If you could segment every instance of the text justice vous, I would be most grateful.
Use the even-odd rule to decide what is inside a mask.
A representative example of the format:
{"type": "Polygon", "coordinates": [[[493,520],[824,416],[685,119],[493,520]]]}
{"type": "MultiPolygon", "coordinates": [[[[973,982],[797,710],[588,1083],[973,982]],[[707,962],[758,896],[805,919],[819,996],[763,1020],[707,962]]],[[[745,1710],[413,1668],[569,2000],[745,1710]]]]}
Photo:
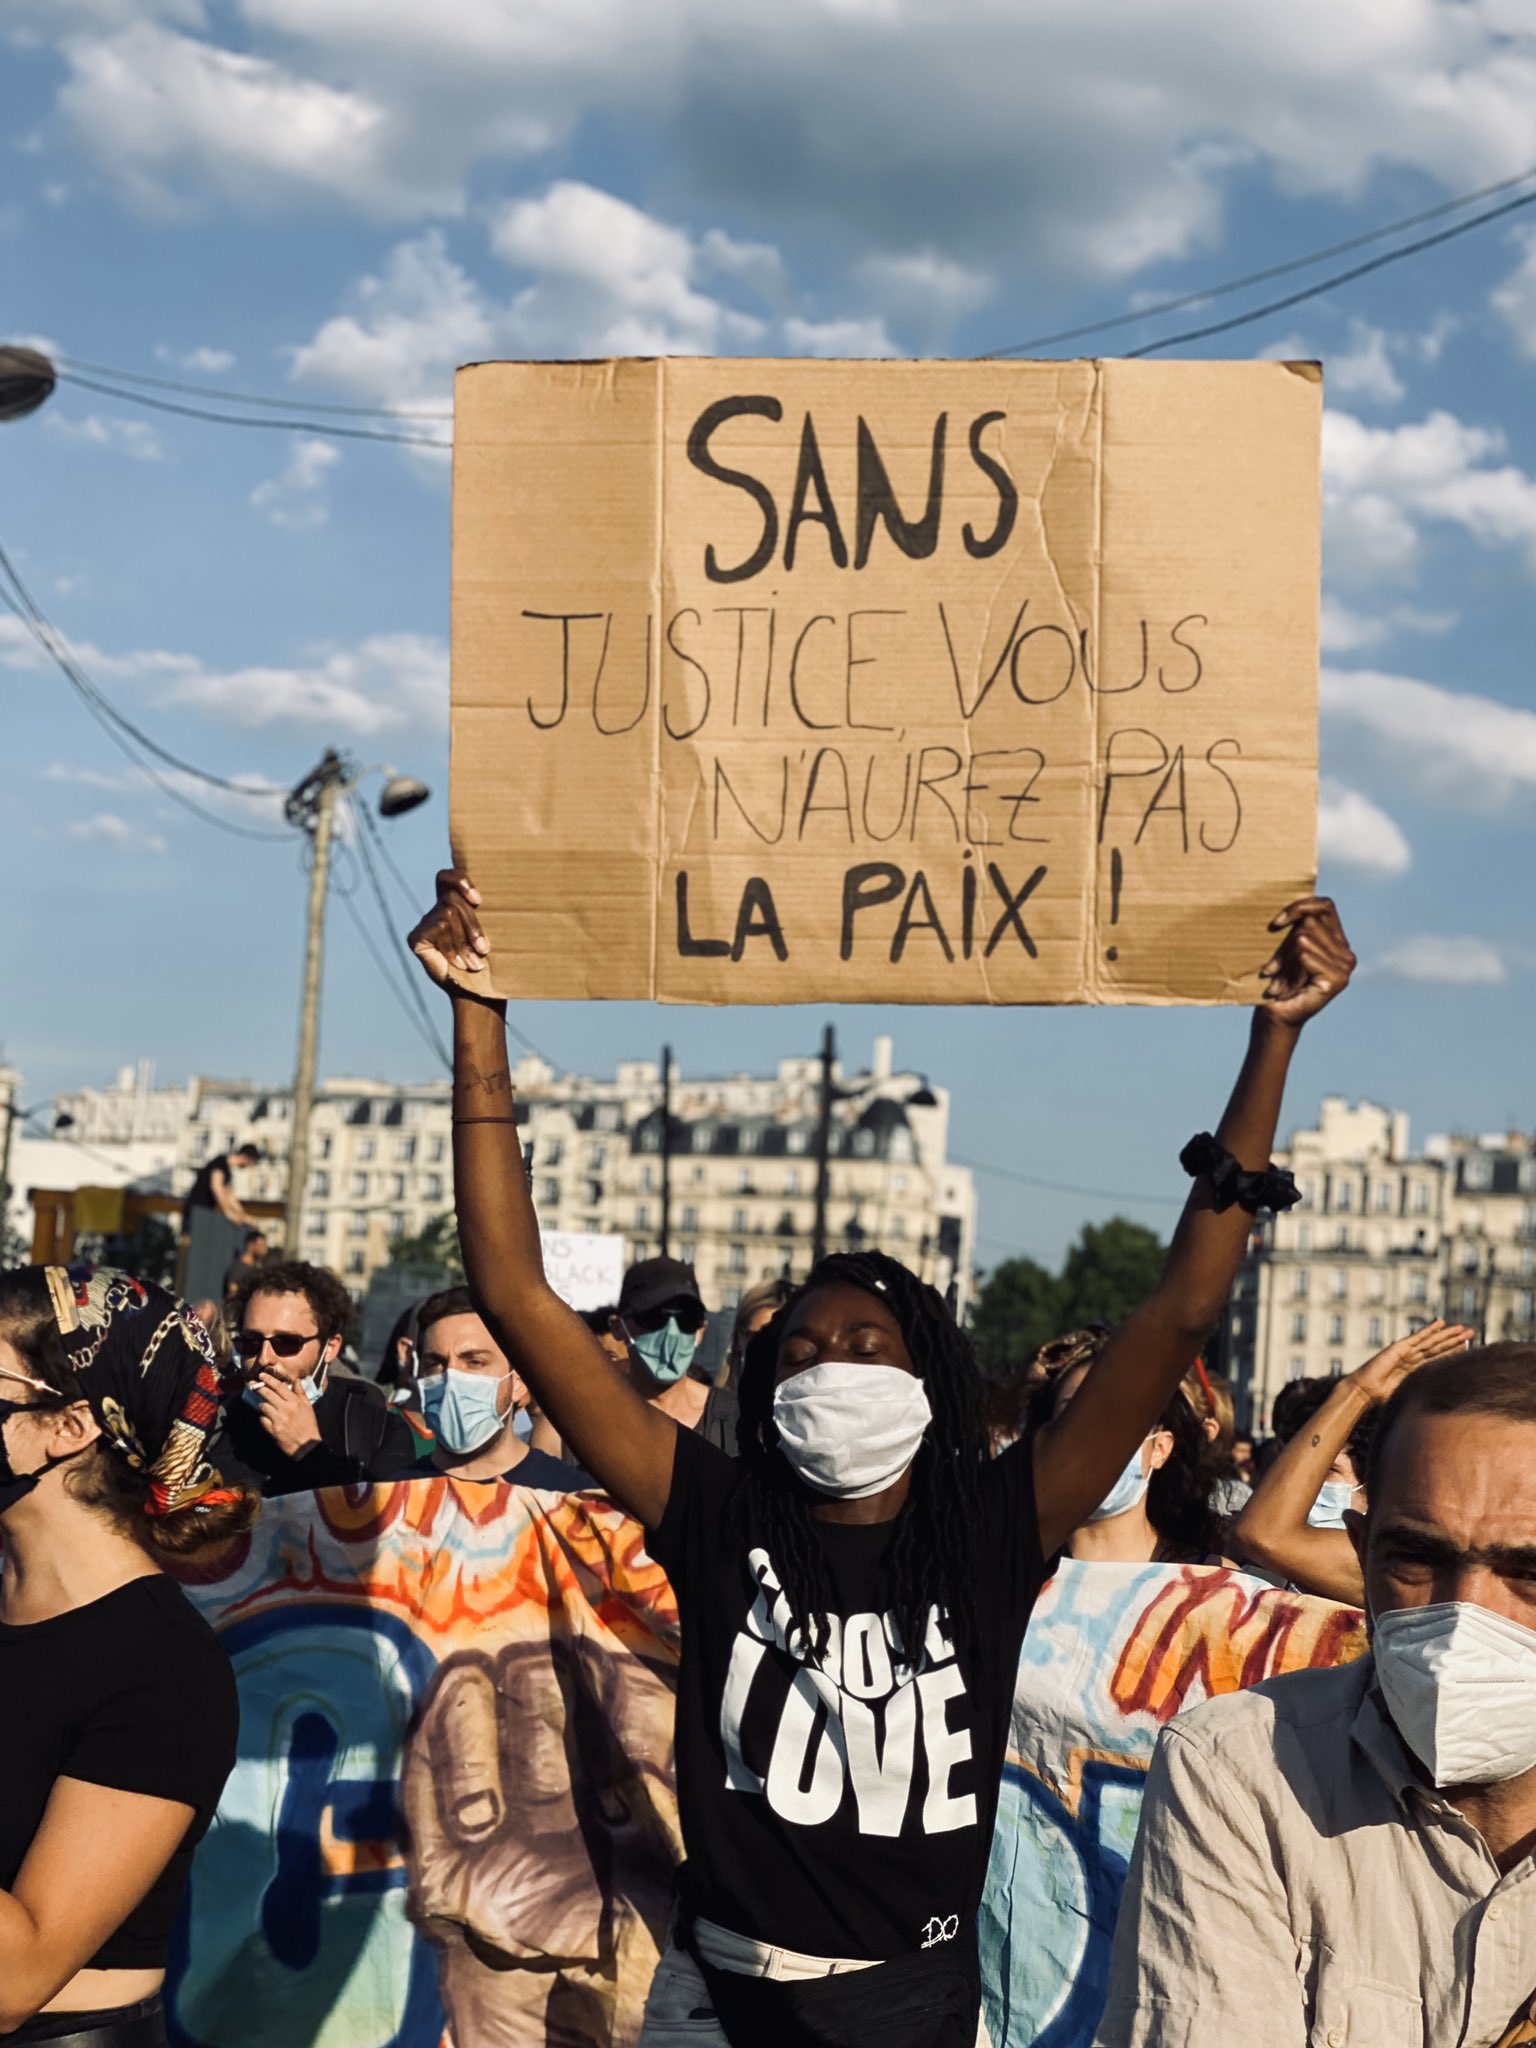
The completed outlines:
{"type": "MultiPolygon", "coordinates": [[[[810,616],[766,606],[681,607],[666,619],[661,636],[660,722],[671,740],[687,741],[708,727],[760,731],[791,721],[809,732],[901,730],[889,720],[893,687],[910,703],[916,678],[941,701],[923,708],[923,717],[949,716],[948,697],[967,724],[991,702],[1034,709],[1060,703],[1077,684],[1085,697],[1121,697],[1140,690],[1182,697],[1198,687],[1206,671],[1199,640],[1209,617],[1193,611],[1162,625],[1143,616],[1104,636],[1110,651],[1101,665],[1088,628],[1040,618],[1026,597],[1018,605],[997,654],[969,639],[942,600],[921,608],[864,608],[810,616]]],[[[549,673],[525,698],[529,722],[545,732],[585,719],[605,738],[637,731],[651,709],[658,663],[654,613],[625,619],[612,610],[562,612],[524,609],[521,618],[548,631],[543,665],[549,673]]],[[[518,670],[526,673],[532,662],[519,650],[518,670]]]]}

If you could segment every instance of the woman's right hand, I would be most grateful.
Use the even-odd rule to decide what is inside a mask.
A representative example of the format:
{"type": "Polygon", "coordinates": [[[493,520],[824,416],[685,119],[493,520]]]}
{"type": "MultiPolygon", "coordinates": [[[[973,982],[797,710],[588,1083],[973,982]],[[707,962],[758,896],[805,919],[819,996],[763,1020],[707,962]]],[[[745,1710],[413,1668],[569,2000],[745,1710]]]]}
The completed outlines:
{"type": "Polygon", "coordinates": [[[1375,1405],[1386,1402],[1402,1381],[1425,1364],[1463,1349],[1475,1339],[1476,1332],[1467,1326],[1450,1325],[1437,1318],[1385,1348],[1347,1376],[1375,1405]]]}
{"type": "Polygon", "coordinates": [[[490,948],[478,920],[480,893],[466,874],[456,868],[439,871],[436,877],[436,902],[410,933],[407,943],[432,981],[439,986],[450,987],[452,972],[479,973],[487,966],[490,948]]]}

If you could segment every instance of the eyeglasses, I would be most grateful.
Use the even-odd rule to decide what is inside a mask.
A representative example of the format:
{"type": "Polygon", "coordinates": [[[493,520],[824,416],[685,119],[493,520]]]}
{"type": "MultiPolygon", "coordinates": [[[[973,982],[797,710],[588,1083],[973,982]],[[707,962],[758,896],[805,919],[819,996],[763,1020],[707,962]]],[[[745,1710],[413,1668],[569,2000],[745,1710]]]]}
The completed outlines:
{"type": "Polygon", "coordinates": [[[0,1377],[28,1387],[38,1392],[57,1398],[57,1391],[46,1382],[26,1374],[19,1373],[0,1366],[0,1377]]]}
{"type": "Polygon", "coordinates": [[[321,1341],[318,1332],[305,1335],[285,1332],[269,1333],[242,1331],[232,1339],[233,1349],[243,1361],[252,1362],[260,1357],[264,1347],[269,1346],[276,1357],[283,1359],[294,1359],[307,1345],[321,1341]]]}
{"type": "Polygon", "coordinates": [[[643,1313],[631,1312],[626,1318],[634,1328],[643,1333],[653,1333],[664,1329],[669,1320],[675,1320],[681,1332],[695,1335],[708,1318],[701,1304],[687,1300],[677,1300],[643,1313]]]}

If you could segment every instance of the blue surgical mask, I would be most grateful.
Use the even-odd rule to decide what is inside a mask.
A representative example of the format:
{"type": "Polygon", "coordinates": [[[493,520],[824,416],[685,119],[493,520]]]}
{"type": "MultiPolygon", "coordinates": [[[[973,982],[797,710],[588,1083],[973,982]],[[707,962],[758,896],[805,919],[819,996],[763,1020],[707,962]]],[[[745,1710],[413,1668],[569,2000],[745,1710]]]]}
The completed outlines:
{"type": "Polygon", "coordinates": [[[1089,1522],[1095,1522],[1121,1514],[1135,1508],[1144,1498],[1150,1482],[1150,1474],[1143,1471],[1144,1440],[1133,1452],[1124,1469],[1103,1501],[1088,1517],[1089,1522]]]}
{"type": "Polygon", "coordinates": [[[451,1368],[418,1381],[423,1415],[444,1449],[457,1456],[469,1456],[488,1446],[504,1427],[506,1418],[498,1411],[498,1389],[509,1373],[495,1378],[451,1368]]]}
{"type": "Polygon", "coordinates": [[[697,1333],[682,1330],[676,1318],[671,1316],[660,1330],[631,1333],[630,1342],[651,1378],[662,1385],[669,1385],[681,1379],[691,1367],[697,1347],[697,1333]]]}
{"type": "Polygon", "coordinates": [[[1342,1481],[1327,1481],[1321,1487],[1307,1518],[1309,1526],[1320,1529],[1345,1529],[1344,1512],[1352,1506],[1357,1487],[1342,1481]]]}

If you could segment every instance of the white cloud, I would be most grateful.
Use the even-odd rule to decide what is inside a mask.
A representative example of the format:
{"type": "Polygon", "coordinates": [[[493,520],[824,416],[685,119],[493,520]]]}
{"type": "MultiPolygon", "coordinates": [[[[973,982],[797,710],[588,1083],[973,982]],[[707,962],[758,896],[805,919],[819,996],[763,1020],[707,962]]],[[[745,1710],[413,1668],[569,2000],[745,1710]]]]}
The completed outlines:
{"type": "Polygon", "coordinates": [[[784,334],[793,353],[822,357],[887,358],[898,356],[901,352],[889,336],[882,320],[853,318],[816,321],[793,316],[784,321],[784,334]]]}
{"type": "Polygon", "coordinates": [[[1378,671],[1323,669],[1321,706],[1326,719],[1356,727],[1384,746],[1392,756],[1411,767],[1426,787],[1475,793],[1484,800],[1501,798],[1516,789],[1536,786],[1536,713],[1472,693],[1452,691],[1418,680],[1378,671]]]}
{"type": "Polygon", "coordinates": [[[157,345],[155,353],[160,360],[192,373],[203,375],[220,375],[236,367],[238,357],[229,350],[208,346],[197,346],[181,353],[163,345],[157,345]]]}
{"type": "Polygon", "coordinates": [[[451,182],[420,189],[412,199],[398,188],[388,140],[390,117],[378,102],[360,93],[296,74],[268,59],[232,50],[142,20],[99,40],[78,36],[64,46],[72,71],[60,94],[59,106],[80,137],[129,194],[156,207],[179,210],[215,191],[239,201],[266,194],[303,198],[328,193],[365,211],[452,210],[458,201],[451,182]]]}
{"type": "Polygon", "coordinates": [[[103,418],[99,415],[68,416],[50,410],[45,416],[48,429],[61,439],[81,445],[106,449],[138,460],[159,462],[165,459],[165,451],[156,428],[148,422],[116,415],[103,418]]]}
{"type": "Polygon", "coordinates": [[[861,274],[891,310],[929,315],[936,311],[950,316],[975,310],[991,296],[995,283],[989,274],[942,256],[930,248],[902,255],[879,255],[866,259],[860,267],[861,274]]]}
{"type": "MultiPolygon", "coordinates": [[[[380,273],[363,278],[354,292],[359,311],[327,319],[309,342],[291,351],[292,380],[336,387],[372,403],[405,405],[451,397],[451,373],[456,364],[494,352],[497,329],[496,313],[467,272],[449,257],[441,230],[433,229],[391,251],[380,273]]],[[[435,430],[423,421],[423,433],[435,430]]]]}
{"type": "Polygon", "coordinates": [[[1536,480],[1513,464],[1490,464],[1505,451],[1502,432],[1469,424],[1440,409],[1420,421],[1387,428],[1368,425],[1350,414],[1330,407],[1324,414],[1322,456],[1327,567],[1347,580],[1406,574],[1418,557],[1422,526],[1438,523],[1458,526],[1481,544],[1521,546],[1531,573],[1536,574],[1536,480]]]}
{"type": "Polygon", "coordinates": [[[1512,273],[1492,294],[1491,303],[1510,328],[1520,353],[1527,359],[1536,359],[1536,230],[1526,230],[1513,237],[1522,250],[1521,259],[1512,273]]]}
{"type": "Polygon", "coordinates": [[[1360,792],[1325,777],[1319,792],[1318,847],[1320,861],[1382,878],[1399,874],[1410,868],[1412,857],[1409,843],[1394,820],[1360,792]]]}
{"type": "Polygon", "coordinates": [[[157,834],[147,833],[116,814],[103,812],[89,819],[72,822],[65,828],[69,837],[82,843],[107,847],[117,851],[145,851],[159,854],[166,852],[166,842],[157,834]]]}
{"type": "MultiPolygon", "coordinates": [[[[762,333],[762,324],[697,289],[693,278],[699,254],[689,234],[610,194],[576,181],[556,181],[540,197],[514,201],[497,214],[491,228],[492,249],[509,265],[535,274],[538,281],[518,296],[507,316],[513,330],[532,348],[559,346],[557,335],[584,354],[713,352],[762,333]]],[[[714,259],[718,262],[723,245],[717,240],[714,259]]]]}
{"type": "Polygon", "coordinates": [[[1403,981],[1468,986],[1500,984],[1507,979],[1507,967],[1499,949],[1483,939],[1469,936],[1440,936],[1424,934],[1410,937],[1394,945],[1369,964],[1373,971],[1403,981]]]}
{"type": "Polygon", "coordinates": [[[325,489],[331,473],[341,459],[335,443],[311,437],[298,437],[283,472],[258,484],[250,494],[249,505],[274,526],[296,531],[310,531],[326,523],[330,509],[325,489]]]}
{"type": "MultiPolygon", "coordinates": [[[[74,763],[53,762],[42,770],[42,780],[134,796],[153,795],[168,788],[194,800],[198,805],[244,825],[265,827],[283,824],[283,790],[273,791],[270,777],[252,772],[234,771],[225,778],[238,787],[227,789],[213,786],[200,777],[157,763],[153,775],[143,768],[126,765],[121,771],[107,772],[74,763]]],[[[181,813],[167,809],[163,815],[178,819],[181,813]]]]}
{"type": "MultiPolygon", "coordinates": [[[[290,727],[308,734],[363,739],[405,730],[441,730],[446,724],[448,697],[447,647],[435,636],[400,632],[371,635],[352,647],[324,647],[294,665],[257,664],[220,670],[187,653],[150,648],[115,654],[78,642],[74,650],[87,673],[106,686],[118,682],[137,690],[152,709],[183,708],[244,730],[290,727]]],[[[42,670],[47,662],[19,621],[0,613],[0,666],[26,671],[42,670]]],[[[202,800],[203,785],[187,785],[202,800]]]]}
{"type": "Polygon", "coordinates": [[[1415,606],[1397,605],[1369,614],[1355,610],[1326,590],[1321,600],[1320,643],[1323,654],[1353,653],[1386,640],[1397,631],[1435,636],[1450,631],[1459,621],[1459,615],[1449,611],[1431,612],[1415,606]]]}
{"type": "Polygon", "coordinates": [[[1325,357],[1325,372],[1330,390],[1348,396],[1359,396],[1381,404],[1394,404],[1405,395],[1405,388],[1392,363],[1390,341],[1385,331],[1355,318],[1350,323],[1348,344],[1344,350],[1325,357]]]}
{"type": "Polygon", "coordinates": [[[1288,8],[1233,8],[1227,0],[1034,0],[790,0],[732,11],[726,32],[715,0],[517,0],[454,0],[243,0],[240,54],[146,25],[125,0],[69,0],[74,21],[129,22],[117,35],[79,34],[65,48],[73,73],[64,99],[86,143],[129,185],[222,190],[248,204],[330,191],[351,205],[413,219],[461,208],[477,166],[562,143],[583,126],[666,121],[678,193],[711,193],[729,217],[770,223],[781,241],[801,223],[828,222],[847,255],[931,246],[965,267],[991,263],[1001,241],[1031,265],[1124,274],[1155,258],[1188,256],[1218,238],[1225,178],[1238,161],[1290,194],[1356,198],[1376,172],[1406,165],[1457,191],[1536,158],[1536,22],[1494,0],[1296,0],[1288,8]]]}

